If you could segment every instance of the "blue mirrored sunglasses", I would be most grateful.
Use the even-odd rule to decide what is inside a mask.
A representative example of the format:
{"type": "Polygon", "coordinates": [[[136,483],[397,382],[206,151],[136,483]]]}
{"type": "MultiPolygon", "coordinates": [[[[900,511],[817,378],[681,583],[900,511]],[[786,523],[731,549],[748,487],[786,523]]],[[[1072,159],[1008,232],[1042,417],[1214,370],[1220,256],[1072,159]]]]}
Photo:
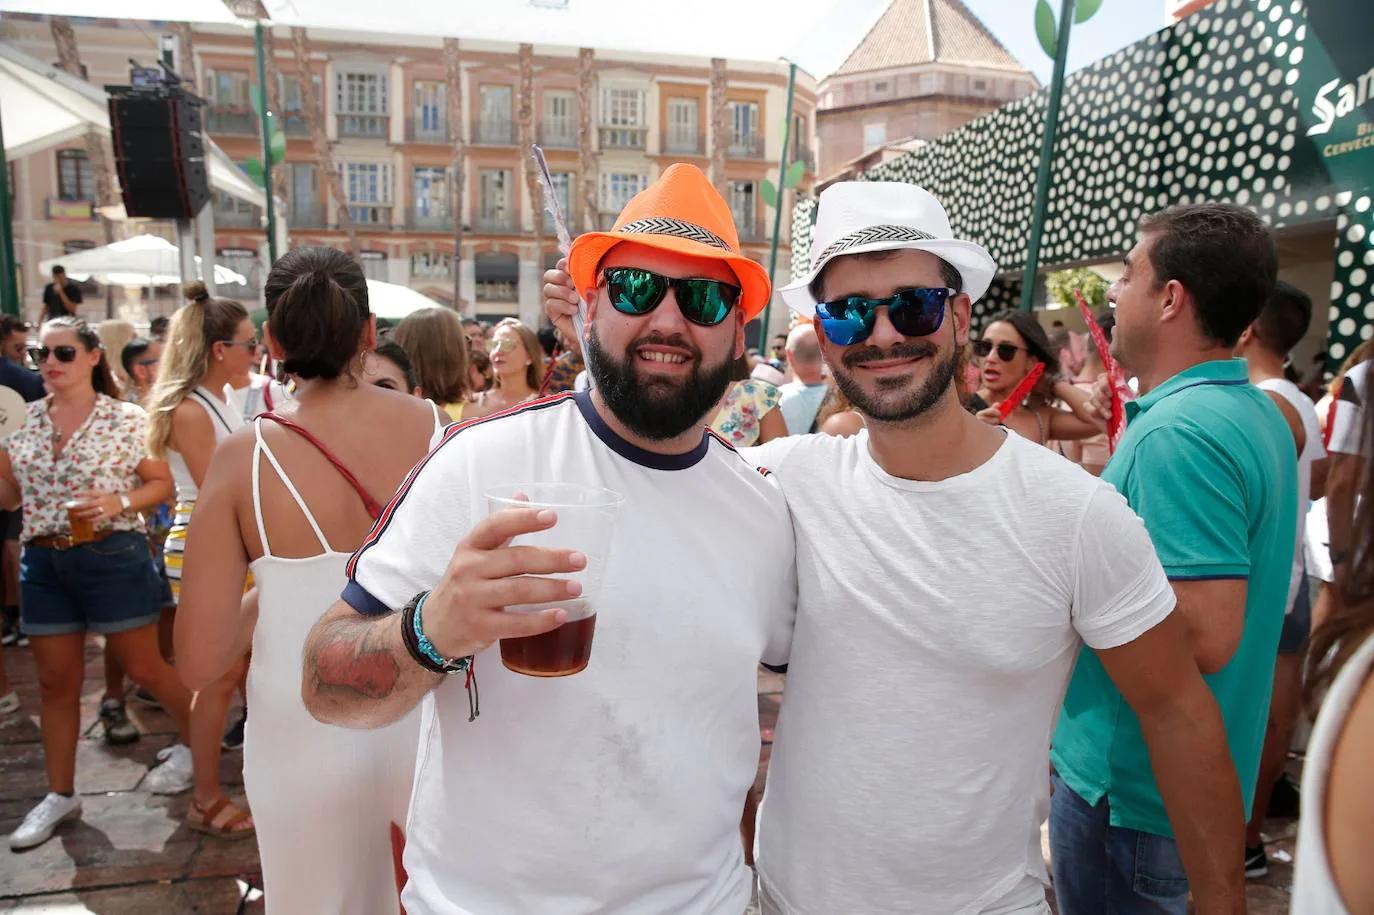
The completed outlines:
{"type": "Polygon", "coordinates": [[[943,323],[945,307],[951,296],[957,295],[956,290],[945,287],[904,289],[887,298],[871,298],[860,296],[850,296],[816,305],[816,312],[826,337],[835,345],[846,346],[861,343],[870,336],[874,328],[878,309],[884,307],[888,308],[888,317],[896,331],[906,337],[928,336],[936,332],[943,323]]]}

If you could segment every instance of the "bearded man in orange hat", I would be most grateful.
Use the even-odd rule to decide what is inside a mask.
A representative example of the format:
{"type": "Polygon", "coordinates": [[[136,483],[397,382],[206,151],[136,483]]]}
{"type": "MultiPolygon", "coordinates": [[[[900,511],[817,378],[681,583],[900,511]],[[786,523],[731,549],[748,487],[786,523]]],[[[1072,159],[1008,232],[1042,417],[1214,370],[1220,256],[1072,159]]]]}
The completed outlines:
{"type": "Polygon", "coordinates": [[[796,598],[794,542],[788,511],[774,483],[705,429],[705,420],[726,389],[747,321],[762,310],[771,289],[764,269],[741,255],[729,208],[698,168],[675,164],[627,206],[612,231],[579,236],[570,253],[570,273],[587,302],[585,341],[594,390],[557,396],[455,427],[406,482],[352,561],[343,597],[317,624],[306,645],[303,693],[309,709],[322,721],[357,727],[380,727],[423,703],[422,735],[403,862],[410,879],[401,899],[410,915],[567,915],[658,912],[692,915],[744,912],[752,891],[737,828],[759,756],[756,666],[786,662],[796,598]],[[569,549],[511,544],[511,539],[547,530],[557,545],[562,508],[488,511],[486,492],[500,483],[536,487],[551,480],[623,498],[605,554],[588,556],[569,549]],[[532,677],[505,667],[493,644],[573,627],[585,603],[594,604],[594,638],[586,667],[570,676],[532,677]],[[579,576],[604,562],[600,591],[583,602],[579,576]]]}

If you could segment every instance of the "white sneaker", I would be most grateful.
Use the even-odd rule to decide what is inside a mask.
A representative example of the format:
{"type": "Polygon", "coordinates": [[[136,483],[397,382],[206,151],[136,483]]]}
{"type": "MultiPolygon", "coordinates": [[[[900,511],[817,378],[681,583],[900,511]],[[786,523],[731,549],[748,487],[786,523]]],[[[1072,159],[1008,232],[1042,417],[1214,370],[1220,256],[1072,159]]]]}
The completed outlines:
{"type": "Polygon", "coordinates": [[[176,744],[158,751],[157,758],[162,762],[150,771],[145,783],[152,793],[162,795],[176,795],[192,788],[193,776],[192,758],[189,748],[181,744],[176,744]]]}
{"type": "Polygon", "coordinates": [[[0,715],[7,715],[18,711],[20,707],[20,701],[17,692],[13,690],[5,695],[0,697],[0,715]]]}
{"type": "Polygon", "coordinates": [[[69,819],[77,818],[81,815],[82,805],[78,797],[69,797],[56,793],[49,793],[41,802],[28,813],[21,824],[9,837],[9,845],[12,851],[24,850],[40,845],[50,839],[59,825],[69,819]]]}

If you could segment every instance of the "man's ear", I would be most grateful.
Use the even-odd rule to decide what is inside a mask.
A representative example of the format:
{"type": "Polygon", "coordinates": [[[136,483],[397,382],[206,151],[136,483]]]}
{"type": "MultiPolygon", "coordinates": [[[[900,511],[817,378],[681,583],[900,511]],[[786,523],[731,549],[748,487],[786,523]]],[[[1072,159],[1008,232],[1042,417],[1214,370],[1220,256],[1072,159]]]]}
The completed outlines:
{"type": "Polygon", "coordinates": [[[1191,296],[1183,285],[1178,280],[1170,280],[1164,284],[1163,291],[1164,298],[1160,307],[1160,321],[1167,322],[1177,319],[1184,314],[1187,305],[1192,301],[1191,296]]]}

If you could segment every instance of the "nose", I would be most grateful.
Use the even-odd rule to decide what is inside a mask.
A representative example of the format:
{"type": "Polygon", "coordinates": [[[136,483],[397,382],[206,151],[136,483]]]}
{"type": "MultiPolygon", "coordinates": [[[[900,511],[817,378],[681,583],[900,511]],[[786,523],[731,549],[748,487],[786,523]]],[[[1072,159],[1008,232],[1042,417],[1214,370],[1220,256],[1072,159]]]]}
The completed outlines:
{"type": "Polygon", "coordinates": [[[655,331],[667,337],[677,334],[686,334],[689,324],[683,316],[676,298],[676,290],[670,288],[661,303],[649,315],[645,326],[648,331],[655,331]]]}
{"type": "Polygon", "coordinates": [[[874,326],[866,342],[874,347],[884,348],[898,345],[908,339],[897,330],[890,320],[889,307],[883,306],[877,309],[874,326]]]}
{"type": "Polygon", "coordinates": [[[1107,295],[1108,302],[1115,304],[1118,300],[1120,280],[1116,280],[1109,288],[1107,295]]]}

